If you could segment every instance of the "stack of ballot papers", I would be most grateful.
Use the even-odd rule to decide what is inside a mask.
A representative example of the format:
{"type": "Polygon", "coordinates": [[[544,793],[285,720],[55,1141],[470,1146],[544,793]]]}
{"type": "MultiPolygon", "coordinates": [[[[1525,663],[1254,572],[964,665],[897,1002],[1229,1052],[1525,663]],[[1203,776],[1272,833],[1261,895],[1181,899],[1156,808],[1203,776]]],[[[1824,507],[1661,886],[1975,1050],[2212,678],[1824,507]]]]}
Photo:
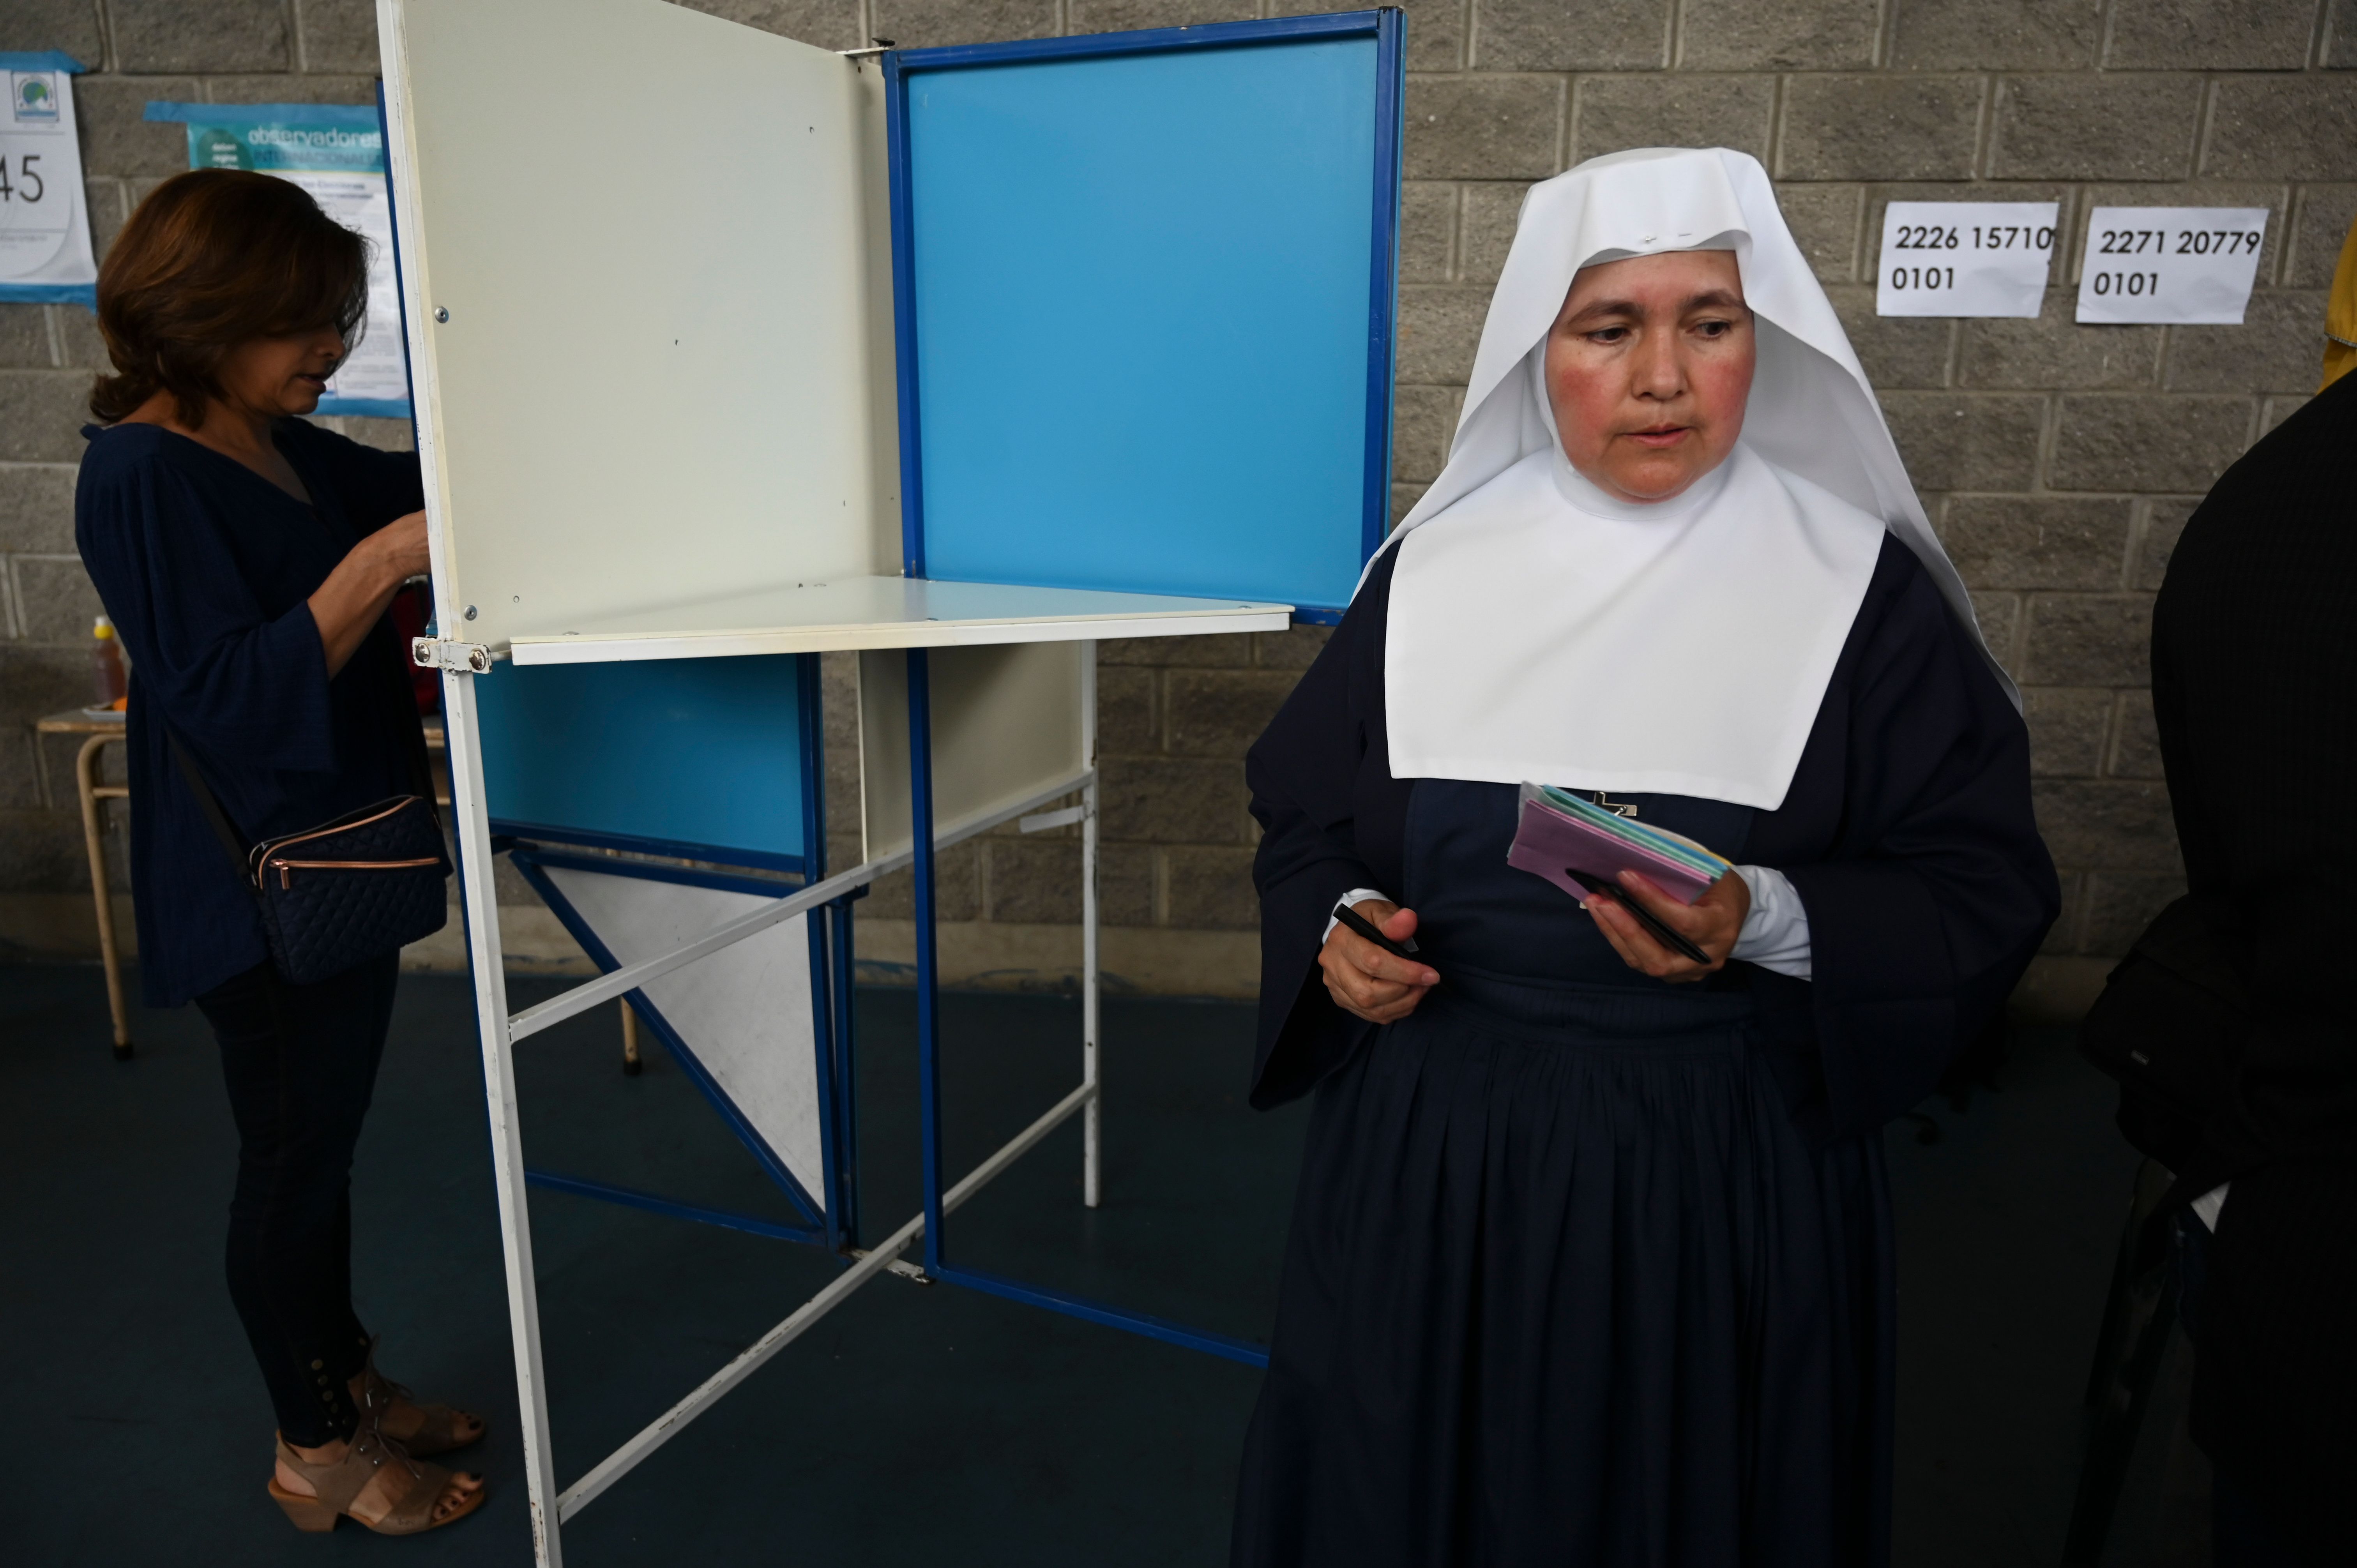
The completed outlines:
{"type": "Polygon", "coordinates": [[[1583,902],[1590,894],[1570,873],[1583,873],[1617,889],[1621,871],[1638,871],[1684,903],[1691,904],[1732,866],[1730,862],[1687,838],[1620,815],[1577,794],[1552,787],[1526,782],[1521,786],[1518,831],[1508,855],[1509,865],[1543,876],[1583,902]]]}

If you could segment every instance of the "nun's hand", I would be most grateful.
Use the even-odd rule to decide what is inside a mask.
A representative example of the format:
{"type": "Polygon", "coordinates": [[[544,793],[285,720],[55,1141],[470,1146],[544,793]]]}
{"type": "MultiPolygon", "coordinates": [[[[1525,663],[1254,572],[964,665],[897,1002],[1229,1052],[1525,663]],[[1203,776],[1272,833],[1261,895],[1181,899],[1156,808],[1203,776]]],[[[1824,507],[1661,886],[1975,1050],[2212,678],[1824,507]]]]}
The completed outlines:
{"type": "Polygon", "coordinates": [[[1662,944],[1634,916],[1609,897],[1591,897],[1584,903],[1600,930],[1631,968],[1671,983],[1696,982],[1723,967],[1739,936],[1751,902],[1748,885],[1734,872],[1726,873],[1692,905],[1684,904],[1641,874],[1632,871],[1620,874],[1621,896],[1635,901],[1711,956],[1708,964],[1696,962],[1662,944]]]}
{"type": "MultiPolygon", "coordinates": [[[[1337,1005],[1358,1017],[1382,1026],[1408,1016],[1439,978],[1436,971],[1419,962],[1394,955],[1337,922],[1318,956],[1326,985],[1337,1005]]],[[[1418,922],[1415,913],[1384,900],[1368,900],[1356,905],[1356,911],[1394,941],[1404,941],[1414,935],[1418,922]]]]}

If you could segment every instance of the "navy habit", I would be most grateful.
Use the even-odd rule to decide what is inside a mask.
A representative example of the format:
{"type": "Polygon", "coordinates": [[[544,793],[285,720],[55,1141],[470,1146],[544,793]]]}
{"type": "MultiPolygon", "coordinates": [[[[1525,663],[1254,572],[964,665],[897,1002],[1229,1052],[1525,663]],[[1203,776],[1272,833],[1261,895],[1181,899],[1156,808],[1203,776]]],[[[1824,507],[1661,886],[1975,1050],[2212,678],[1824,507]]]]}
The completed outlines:
{"type": "Polygon", "coordinates": [[[1781,808],[1640,794],[1641,818],[1791,877],[1810,918],[1812,982],[1735,963],[1703,984],[1668,985],[1628,969],[1571,898],[1503,862],[1516,818],[1513,786],[1390,777],[1383,672],[1394,552],[1379,560],[1334,637],[1249,756],[1265,955],[1254,1104],[1317,1094],[1280,1294],[1270,1369],[1246,1444],[1232,1554],[1238,1568],[1878,1566],[1887,1562],[1895,1288],[1880,1125],[1921,1098],[2013,987],[2060,908],[2057,878],[2031,819],[2025,725],[1908,547],[1888,539],[1781,808]],[[1353,886],[1384,888],[1418,911],[1420,954],[1443,978],[1414,1015],[1379,1029],[1336,1008],[1315,962],[1329,910],[1353,886]]]}
{"type": "Polygon", "coordinates": [[[167,734],[178,733],[246,843],[298,831],[380,800],[417,790],[418,720],[390,620],[382,620],[332,682],[307,600],[361,537],[424,505],[416,456],[376,450],[295,418],[276,424],[274,438],[313,499],[309,507],[233,459],[179,435],[144,423],[90,429],[76,494],[77,546],[133,665],[126,725],[132,811],[132,879],[145,998],[151,1006],[177,1006],[266,960],[266,944],[254,902],[173,761],[167,734]]]}

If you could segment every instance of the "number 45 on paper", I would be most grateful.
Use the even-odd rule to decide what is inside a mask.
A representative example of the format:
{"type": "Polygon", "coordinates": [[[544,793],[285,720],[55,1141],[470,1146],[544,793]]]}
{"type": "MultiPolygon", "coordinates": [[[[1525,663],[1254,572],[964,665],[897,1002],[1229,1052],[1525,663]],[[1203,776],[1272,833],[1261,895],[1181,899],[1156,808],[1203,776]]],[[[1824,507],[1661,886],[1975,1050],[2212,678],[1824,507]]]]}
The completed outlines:
{"type": "Polygon", "coordinates": [[[1885,208],[1876,311],[1882,317],[2036,317],[2040,313],[2055,241],[2058,203],[1981,203],[1892,201],[1885,208]]]}

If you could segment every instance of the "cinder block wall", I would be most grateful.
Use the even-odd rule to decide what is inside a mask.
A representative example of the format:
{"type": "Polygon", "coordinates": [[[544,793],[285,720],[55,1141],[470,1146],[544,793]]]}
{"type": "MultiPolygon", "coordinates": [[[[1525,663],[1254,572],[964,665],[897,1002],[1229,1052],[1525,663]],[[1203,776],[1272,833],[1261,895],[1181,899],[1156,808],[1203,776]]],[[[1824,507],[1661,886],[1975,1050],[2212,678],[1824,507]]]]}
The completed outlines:
{"type": "MultiPolygon", "coordinates": [[[[1394,511],[1437,475],[1522,190],[1577,160],[1631,145],[1730,145],[1761,156],[1878,390],[1912,474],[1970,584],[1990,638],[2028,692],[2041,822],[2064,873],[2068,904],[2035,983],[2066,1008],[2178,885],[2179,867],[2153,741],[2144,656],[2152,593],[2185,516],[2227,463],[2314,390],[2325,288],[2357,185],[2357,0],[1412,0],[1394,511]],[[2086,213],[2099,204],[2264,205],[2271,213],[2256,295],[2242,328],[2077,328],[2070,320],[2086,213]],[[1890,199],[2059,200],[2063,231],[2044,317],[2034,322],[1881,320],[1871,313],[1881,208],[1890,199]]],[[[1135,983],[1184,991],[1250,988],[1252,824],[1243,809],[1241,753],[1318,646],[1318,633],[1106,647],[1103,658],[1107,963],[1135,983]]],[[[0,725],[0,933],[17,940],[81,886],[69,749],[34,746],[29,719],[81,700],[91,594],[71,557],[70,501],[80,401],[100,350],[78,308],[0,307],[0,543],[7,565],[0,725]]],[[[100,244],[146,188],[185,163],[179,129],[139,122],[146,99],[366,102],[375,56],[370,0],[14,0],[0,19],[0,48],[62,48],[101,69],[77,84],[100,244]]],[[[702,8],[830,48],[933,44],[1221,20],[1259,12],[1224,0],[698,0],[702,8]]],[[[962,972],[1013,979],[1057,972],[1075,910],[1076,846],[1069,835],[988,838],[957,856],[942,900],[962,972]]],[[[870,956],[894,961],[906,910],[884,886],[866,919],[870,956]]]]}

